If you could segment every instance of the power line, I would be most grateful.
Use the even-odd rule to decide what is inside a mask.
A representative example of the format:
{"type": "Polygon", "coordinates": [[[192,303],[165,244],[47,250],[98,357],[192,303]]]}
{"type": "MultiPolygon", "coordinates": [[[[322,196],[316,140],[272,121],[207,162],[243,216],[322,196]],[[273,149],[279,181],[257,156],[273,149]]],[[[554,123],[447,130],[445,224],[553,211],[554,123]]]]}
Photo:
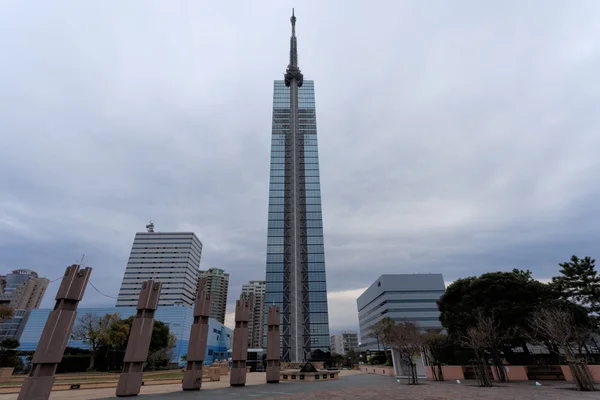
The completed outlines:
{"type": "MultiPolygon", "coordinates": [[[[108,298],[117,299],[118,299],[117,297],[108,295],[99,290],[91,281],[92,280],[88,280],[89,284],[100,294],[108,298]]],[[[50,281],[49,280],[49,284],[59,280],[63,278],[63,276],[61,276],[57,278],[50,281]]]]}
{"type": "Polygon", "coordinates": [[[89,284],[100,294],[108,298],[117,299],[118,299],[117,297],[108,295],[102,292],[89,280],[89,284]]]}

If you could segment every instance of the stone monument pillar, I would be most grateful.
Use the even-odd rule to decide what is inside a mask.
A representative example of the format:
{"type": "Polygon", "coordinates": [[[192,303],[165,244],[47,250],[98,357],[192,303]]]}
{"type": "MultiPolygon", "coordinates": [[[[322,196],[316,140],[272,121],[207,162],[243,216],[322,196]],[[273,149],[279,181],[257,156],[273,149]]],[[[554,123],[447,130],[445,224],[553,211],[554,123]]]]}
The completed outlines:
{"type": "Polygon", "coordinates": [[[82,298],[92,270],[89,266],[80,271],[80,266],[75,264],[67,267],[56,296],[56,303],[54,309],[49,315],[32,360],[32,368],[22,385],[19,395],[17,400],[48,400],[54,381],[54,376],[57,366],[61,361],[75,321],[78,304],[82,298]]]}
{"type": "Polygon", "coordinates": [[[246,364],[248,348],[248,325],[250,310],[250,302],[247,300],[239,300],[236,302],[235,323],[236,323],[233,335],[232,364],[230,375],[230,386],[244,386],[246,382],[246,364]]]}
{"type": "Polygon", "coordinates": [[[211,296],[204,288],[198,291],[194,309],[194,320],[191,328],[187,358],[187,366],[184,375],[182,386],[182,390],[200,390],[202,383],[203,369],[203,365],[205,357],[208,334],[209,318],[211,311],[211,296]]]}
{"type": "Polygon", "coordinates": [[[143,282],[137,306],[137,314],[133,321],[124,359],[124,364],[123,371],[120,376],[116,392],[117,397],[138,395],[142,384],[143,376],[143,366],[148,356],[149,348],[154,322],[154,317],[155,311],[158,305],[162,283],[151,280],[143,282]]]}
{"type": "Polygon", "coordinates": [[[268,312],[268,316],[267,323],[268,327],[267,338],[267,355],[266,362],[267,360],[266,377],[267,383],[279,383],[280,373],[280,333],[279,329],[280,325],[280,311],[278,306],[270,306],[268,312]]]}

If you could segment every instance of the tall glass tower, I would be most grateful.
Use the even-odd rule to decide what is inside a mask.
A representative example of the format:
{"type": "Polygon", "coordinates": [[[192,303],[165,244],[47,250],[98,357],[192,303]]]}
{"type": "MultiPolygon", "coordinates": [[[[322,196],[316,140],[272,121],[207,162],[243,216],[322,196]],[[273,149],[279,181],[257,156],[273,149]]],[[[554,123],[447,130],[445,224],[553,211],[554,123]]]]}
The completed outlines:
{"type": "Polygon", "coordinates": [[[298,65],[295,25],[296,19],[292,13],[292,33],[290,43],[290,61],[283,80],[276,80],[274,84],[272,132],[266,275],[265,314],[271,305],[280,305],[281,323],[281,360],[299,362],[311,359],[316,349],[328,353],[330,343],[329,334],[327,297],[317,139],[314,81],[304,80],[298,65]]]}

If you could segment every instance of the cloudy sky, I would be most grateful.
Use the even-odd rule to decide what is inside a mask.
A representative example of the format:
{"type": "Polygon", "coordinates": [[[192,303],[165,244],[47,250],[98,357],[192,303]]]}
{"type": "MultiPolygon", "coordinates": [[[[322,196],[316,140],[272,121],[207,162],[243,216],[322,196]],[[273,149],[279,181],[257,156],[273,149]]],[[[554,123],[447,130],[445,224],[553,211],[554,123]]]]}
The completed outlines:
{"type": "MultiPolygon", "coordinates": [[[[575,254],[597,256],[600,227],[599,178],[600,116],[600,3],[596,1],[304,1],[140,1],[4,1],[0,10],[0,272],[28,267],[53,280],[84,253],[93,270],[92,282],[109,296],[116,296],[134,236],[152,219],[162,231],[194,231],[204,243],[201,268],[220,267],[231,273],[229,307],[230,311],[244,281],[264,278],[266,244],[272,80],[281,79],[288,60],[290,8],[296,6],[299,61],[306,79],[315,79],[331,326],[332,331],[357,327],[356,296],[382,273],[442,272],[446,281],[490,271],[529,267],[540,280],[557,274],[557,264],[575,254]]],[[[113,305],[115,301],[89,289],[81,306],[113,305]]],[[[50,287],[43,306],[52,306],[57,284],[50,287]]]]}

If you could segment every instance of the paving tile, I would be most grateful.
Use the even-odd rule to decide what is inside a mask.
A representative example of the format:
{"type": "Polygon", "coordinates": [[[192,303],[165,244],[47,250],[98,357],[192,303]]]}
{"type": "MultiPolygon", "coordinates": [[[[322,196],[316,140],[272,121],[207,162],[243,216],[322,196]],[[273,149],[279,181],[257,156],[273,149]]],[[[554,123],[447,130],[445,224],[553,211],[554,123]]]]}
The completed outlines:
{"type": "MultiPolygon", "coordinates": [[[[248,375],[247,387],[229,388],[229,377],[224,377],[223,381],[203,384],[203,389],[199,392],[182,392],[180,384],[173,385],[143,386],[139,400],[169,399],[199,399],[212,400],[235,399],[294,400],[361,400],[365,399],[388,400],[560,400],[586,400],[591,399],[600,400],[600,392],[590,393],[576,391],[573,384],[562,382],[543,382],[543,386],[536,386],[531,382],[517,382],[499,385],[489,388],[481,388],[476,386],[473,381],[463,381],[462,385],[454,382],[427,382],[414,386],[399,383],[393,378],[366,374],[353,371],[343,371],[338,381],[281,383],[277,384],[265,384],[265,373],[253,373],[248,375]]],[[[51,393],[50,400],[75,400],[109,398],[114,398],[115,388],[108,389],[76,390],[51,393]]],[[[0,400],[13,400],[18,397],[14,395],[0,395],[0,400]]]]}

